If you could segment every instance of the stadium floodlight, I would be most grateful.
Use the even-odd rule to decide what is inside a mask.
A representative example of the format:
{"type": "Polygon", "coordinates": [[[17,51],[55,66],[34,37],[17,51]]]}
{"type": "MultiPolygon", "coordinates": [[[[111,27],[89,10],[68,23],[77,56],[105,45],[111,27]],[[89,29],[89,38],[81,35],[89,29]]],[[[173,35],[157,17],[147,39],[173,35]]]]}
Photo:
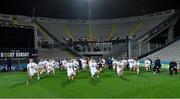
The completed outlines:
{"type": "Polygon", "coordinates": [[[92,14],[92,0],[88,0],[88,19],[91,20],[92,14]]]}
{"type": "Polygon", "coordinates": [[[88,0],[88,2],[91,2],[93,0],[88,0]]]}

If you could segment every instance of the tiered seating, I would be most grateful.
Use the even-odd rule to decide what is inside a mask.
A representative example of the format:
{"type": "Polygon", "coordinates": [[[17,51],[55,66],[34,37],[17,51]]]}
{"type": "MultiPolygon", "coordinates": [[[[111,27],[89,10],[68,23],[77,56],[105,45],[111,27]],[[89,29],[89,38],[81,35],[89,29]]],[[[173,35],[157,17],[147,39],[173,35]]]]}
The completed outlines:
{"type": "Polygon", "coordinates": [[[129,21],[117,23],[118,28],[117,29],[117,30],[114,34],[115,37],[116,35],[120,37],[120,39],[125,39],[128,35],[128,34],[133,27],[137,24],[139,20],[135,20],[137,21],[129,21]]]}
{"type": "Polygon", "coordinates": [[[100,23],[102,24],[99,23],[97,24],[93,24],[92,26],[92,30],[96,37],[99,38],[101,36],[102,36],[106,35],[112,31],[113,25],[112,23],[100,23]]]}
{"type": "MultiPolygon", "coordinates": [[[[169,17],[171,15],[164,15],[166,16],[161,16],[149,18],[145,17],[140,19],[128,21],[120,21],[115,23],[111,22],[107,23],[97,23],[95,22],[91,23],[92,28],[91,32],[92,31],[95,37],[96,36],[99,40],[100,38],[98,37],[101,37],[110,33],[112,33],[113,36],[119,36],[121,40],[122,39],[125,39],[130,33],[135,32],[132,34],[135,34],[137,36],[141,35],[147,32],[152,29],[152,28],[156,26],[169,17]],[[141,21],[142,26],[136,27],[136,26],[140,24],[141,21]],[[113,29],[113,28],[115,28],[114,32],[113,29]],[[114,24],[116,25],[113,25],[114,24]]],[[[40,20],[42,21],[38,21],[41,25],[56,37],[60,40],[62,40],[63,37],[66,38],[70,37],[69,38],[73,35],[75,35],[75,39],[78,39],[80,36],[85,37],[83,36],[88,36],[89,28],[89,23],[70,23],[54,22],[44,21],[40,20]],[[71,33],[68,33],[69,32],[71,33]]]]}
{"type": "Polygon", "coordinates": [[[168,15],[152,18],[148,19],[144,19],[143,21],[143,25],[142,26],[139,30],[134,33],[137,37],[138,36],[145,34],[143,33],[146,33],[156,26],[158,25],[169,17],[169,16],[172,14],[168,15]]]}
{"type": "Polygon", "coordinates": [[[14,16],[4,14],[0,14],[0,22],[8,23],[12,23],[13,17],[14,16]]]}
{"type": "Polygon", "coordinates": [[[179,55],[180,51],[180,40],[177,41],[170,45],[152,54],[148,56],[146,56],[153,60],[155,60],[156,57],[158,57],[162,60],[167,61],[175,60],[179,62],[180,62],[180,53],[179,55]]]}
{"type": "MultiPolygon", "coordinates": [[[[66,26],[70,32],[72,32],[74,35],[75,33],[76,39],[80,38],[80,36],[84,36],[82,37],[87,36],[88,32],[88,24],[79,24],[67,23],[66,26]]],[[[64,33],[67,33],[67,31],[64,31],[64,33]]]]}
{"type": "Polygon", "coordinates": [[[19,24],[28,25],[33,25],[31,17],[23,16],[16,16],[16,20],[19,24]]]}
{"type": "Polygon", "coordinates": [[[64,40],[61,38],[66,38],[69,36],[64,32],[63,23],[50,22],[40,21],[39,21],[40,25],[41,25],[50,33],[59,40],[62,41],[64,40]]]}
{"type": "MultiPolygon", "coordinates": [[[[48,35],[47,34],[49,33],[58,40],[63,42],[63,38],[72,38],[73,40],[77,40],[81,37],[85,37],[89,38],[95,36],[98,40],[105,39],[104,36],[113,36],[111,37],[119,36],[120,39],[124,39],[130,34],[136,35],[136,37],[138,37],[149,31],[165,20],[174,13],[174,9],[169,11],[165,11],[148,15],[132,17],[123,18],[115,19],[105,19],[99,20],[101,19],[93,20],[67,20],[57,19],[37,17],[36,19],[37,23],[36,22],[32,22],[32,18],[31,17],[15,15],[8,15],[0,14],[0,22],[3,21],[15,21],[20,24],[31,25],[36,25],[38,30],[38,36],[43,39],[41,40],[48,41],[52,41],[48,35]],[[40,27],[42,26],[46,31],[47,29],[48,33],[47,33],[40,27]]],[[[117,49],[117,51],[123,47],[119,45],[119,48],[117,48],[113,51],[110,53],[113,55],[117,55],[116,49],[117,49]]]]}

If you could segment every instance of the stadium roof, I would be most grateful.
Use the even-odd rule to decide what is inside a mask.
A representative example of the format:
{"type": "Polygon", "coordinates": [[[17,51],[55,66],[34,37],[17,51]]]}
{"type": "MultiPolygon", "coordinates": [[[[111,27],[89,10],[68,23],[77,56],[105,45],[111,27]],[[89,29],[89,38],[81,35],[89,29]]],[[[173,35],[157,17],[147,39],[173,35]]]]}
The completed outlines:
{"type": "Polygon", "coordinates": [[[21,15],[32,16],[34,11],[34,16],[47,17],[53,18],[70,19],[88,19],[89,17],[89,11],[91,11],[91,18],[94,19],[101,19],[116,18],[134,16],[139,15],[156,12],[165,10],[174,9],[179,9],[179,4],[177,0],[2,0],[0,4],[0,13],[7,14],[21,15]],[[89,9],[89,3],[91,3],[91,7],[89,9]],[[87,10],[90,9],[92,10],[87,10]]]}

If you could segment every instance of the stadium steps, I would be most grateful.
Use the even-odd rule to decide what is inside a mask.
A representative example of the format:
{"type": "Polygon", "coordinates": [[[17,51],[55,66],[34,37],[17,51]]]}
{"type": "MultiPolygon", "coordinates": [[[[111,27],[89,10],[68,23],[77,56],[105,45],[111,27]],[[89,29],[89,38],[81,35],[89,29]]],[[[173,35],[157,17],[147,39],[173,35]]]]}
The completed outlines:
{"type": "Polygon", "coordinates": [[[49,41],[49,37],[47,33],[34,21],[32,22],[34,26],[35,25],[40,33],[41,33],[42,36],[44,41],[49,41]]]}
{"type": "Polygon", "coordinates": [[[61,47],[59,49],[63,50],[61,49],[69,51],[69,53],[71,53],[73,55],[78,56],[82,56],[80,55],[75,51],[70,48],[66,45],[60,41],[54,36],[50,33],[42,26],[40,25],[42,24],[38,23],[39,22],[35,20],[34,23],[35,21],[36,25],[38,25],[44,32],[45,30],[45,34],[46,32],[50,38],[51,37],[54,41],[55,39],[55,43],[56,41],[61,47]]]}
{"type": "Polygon", "coordinates": [[[20,24],[16,19],[15,15],[12,20],[13,24],[20,24]]]}
{"type": "Polygon", "coordinates": [[[94,38],[94,36],[92,28],[92,24],[93,23],[89,22],[88,27],[88,40],[92,41],[94,38]]]}
{"type": "MultiPolygon", "coordinates": [[[[113,51],[105,55],[104,57],[107,58],[111,56],[118,57],[119,58],[127,56],[126,52],[127,54],[127,44],[122,44],[121,47],[114,49],[113,50],[113,51]]],[[[142,20],[139,21],[134,25],[131,27],[128,33],[129,37],[132,37],[136,31],[137,32],[143,25],[144,21],[142,20]]]]}
{"type": "Polygon", "coordinates": [[[155,60],[156,57],[158,57],[162,60],[164,61],[168,61],[175,60],[180,63],[180,55],[177,53],[180,53],[180,37],[177,38],[173,41],[165,45],[164,45],[161,47],[157,49],[153,50],[145,55],[140,56],[139,59],[145,59],[145,57],[149,57],[150,59],[155,60]]]}
{"type": "Polygon", "coordinates": [[[143,26],[144,22],[144,20],[140,20],[137,24],[132,27],[128,33],[129,38],[130,37],[133,37],[136,32],[143,26]]]}
{"type": "Polygon", "coordinates": [[[117,30],[117,24],[115,23],[113,23],[111,32],[109,34],[108,32],[108,37],[113,37],[114,34],[117,30]]]}
{"type": "Polygon", "coordinates": [[[73,40],[77,40],[75,34],[76,33],[71,32],[69,27],[68,24],[64,23],[63,25],[65,33],[67,34],[67,37],[71,38],[73,40]]]}

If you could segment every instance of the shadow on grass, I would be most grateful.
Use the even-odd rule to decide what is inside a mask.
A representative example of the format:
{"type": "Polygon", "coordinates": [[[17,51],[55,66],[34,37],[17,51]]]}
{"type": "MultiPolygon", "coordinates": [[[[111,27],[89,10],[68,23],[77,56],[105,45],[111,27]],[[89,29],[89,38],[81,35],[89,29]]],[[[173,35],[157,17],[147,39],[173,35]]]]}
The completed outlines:
{"type": "Polygon", "coordinates": [[[136,75],[143,78],[149,78],[149,77],[142,74],[138,74],[140,75],[136,75]]]}
{"type": "MultiPolygon", "coordinates": [[[[9,87],[15,88],[19,86],[27,86],[26,82],[27,84],[27,80],[24,80],[24,81],[16,83],[9,87]]],[[[39,82],[39,80],[38,79],[34,79],[30,81],[28,81],[28,86],[31,85],[32,85],[39,82]]]]}
{"type": "Polygon", "coordinates": [[[120,77],[121,80],[128,82],[130,82],[130,80],[124,77],[120,77]]]}
{"type": "Polygon", "coordinates": [[[20,82],[12,85],[12,86],[9,87],[14,88],[15,88],[19,86],[26,85],[26,81],[22,82],[20,82]]]}
{"type": "Polygon", "coordinates": [[[101,78],[109,78],[113,76],[113,74],[101,74],[101,78]]]}
{"type": "Polygon", "coordinates": [[[68,86],[74,82],[75,81],[69,80],[68,79],[64,81],[60,84],[63,86],[60,87],[64,88],[68,86]]]}
{"type": "Polygon", "coordinates": [[[100,79],[90,79],[89,82],[92,86],[96,86],[100,81],[100,79]]]}
{"type": "Polygon", "coordinates": [[[80,75],[78,77],[78,74],[76,78],[79,79],[88,79],[86,78],[90,76],[87,75],[82,75],[84,76],[80,75]]]}

